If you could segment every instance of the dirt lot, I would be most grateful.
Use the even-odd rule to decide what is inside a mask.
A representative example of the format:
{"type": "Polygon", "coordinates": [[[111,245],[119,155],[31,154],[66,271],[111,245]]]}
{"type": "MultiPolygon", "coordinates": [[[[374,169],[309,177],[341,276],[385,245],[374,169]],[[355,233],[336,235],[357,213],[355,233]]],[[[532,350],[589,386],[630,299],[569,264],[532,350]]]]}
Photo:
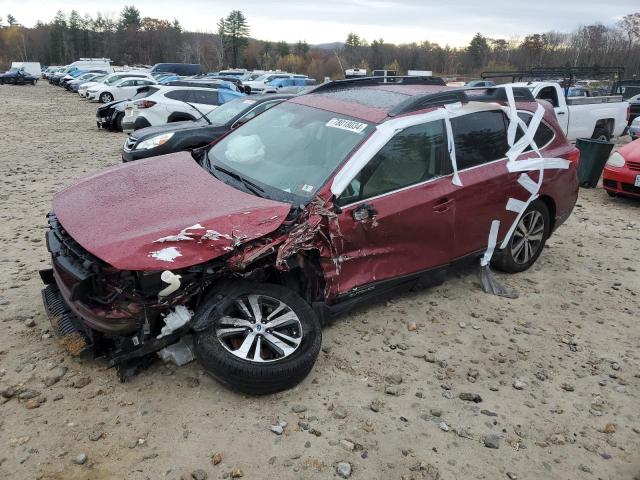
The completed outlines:
{"type": "Polygon", "coordinates": [[[44,82],[34,87],[0,86],[0,174],[2,207],[0,217],[0,366],[0,477],[15,479],[154,479],[251,478],[314,479],[335,477],[337,462],[349,462],[353,479],[640,479],[640,202],[609,198],[602,189],[583,190],[573,215],[550,240],[538,264],[530,272],[499,278],[520,292],[519,299],[509,300],[481,293],[476,270],[461,271],[438,288],[410,293],[342,318],[324,331],[324,347],[313,373],[298,388],[272,397],[252,398],[234,394],[204,374],[195,362],[182,368],[157,364],[124,385],[100,360],[79,360],[68,356],[52,333],[41,304],[38,270],[49,263],[43,238],[52,194],[84,173],[119,162],[119,149],[126,136],[97,130],[94,122],[95,106],[44,82]],[[280,421],[288,422],[281,436],[268,427],[280,421]],[[460,399],[463,393],[479,394],[481,403],[460,399]],[[213,465],[213,454],[221,454],[221,462],[213,465]]]}

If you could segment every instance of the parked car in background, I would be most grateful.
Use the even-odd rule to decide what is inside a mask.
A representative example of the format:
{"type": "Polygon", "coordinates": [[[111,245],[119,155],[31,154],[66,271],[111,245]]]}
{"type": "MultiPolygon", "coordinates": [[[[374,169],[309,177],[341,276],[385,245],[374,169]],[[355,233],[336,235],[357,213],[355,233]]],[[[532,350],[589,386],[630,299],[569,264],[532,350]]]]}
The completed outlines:
{"type": "Polygon", "coordinates": [[[271,93],[275,93],[280,92],[283,88],[294,87],[299,87],[303,88],[317,85],[317,81],[315,79],[305,78],[278,78],[266,83],[261,93],[266,94],[271,93]]]}
{"type": "MultiPolygon", "coordinates": [[[[77,70],[70,74],[69,74],[61,79],[59,85],[69,90],[68,86],[69,82],[77,79],[89,73],[97,74],[100,76],[106,76],[107,72],[103,70],[95,69],[86,71],[82,70],[77,70]]],[[[86,81],[91,81],[90,79],[86,81]]]]}
{"type": "Polygon", "coordinates": [[[566,96],[568,98],[579,98],[596,97],[603,96],[599,90],[592,88],[574,86],[567,89],[566,96]]]}
{"type": "Polygon", "coordinates": [[[603,175],[603,187],[610,196],[626,196],[640,198],[640,140],[635,140],[616,151],[611,154],[604,168],[603,175]]]}
{"type": "Polygon", "coordinates": [[[202,73],[202,69],[200,64],[174,63],[157,63],[151,68],[150,73],[153,74],[159,72],[169,72],[178,75],[183,76],[198,75],[202,73]]]}
{"type": "Polygon", "coordinates": [[[527,87],[537,99],[548,101],[553,107],[559,122],[569,141],[574,141],[578,138],[590,138],[606,140],[622,135],[626,129],[628,122],[629,104],[619,96],[609,96],[566,98],[564,89],[558,83],[550,82],[522,82],[509,84],[515,87],[527,87]]]}
{"type": "Polygon", "coordinates": [[[102,103],[108,103],[117,100],[124,100],[134,95],[139,87],[156,84],[156,81],[148,78],[133,76],[124,76],[111,83],[99,83],[87,89],[87,98],[90,100],[96,100],[102,103]]]}
{"type": "MultiPolygon", "coordinates": [[[[352,81],[331,83],[271,108],[199,152],[199,166],[186,151],[151,160],[131,162],[89,175],[54,195],[46,244],[51,256],[52,268],[41,271],[44,305],[56,330],[71,353],[98,351],[126,378],[138,361],[191,333],[196,357],[208,373],[233,388],[249,394],[268,394],[290,388],[306,378],[321,351],[321,322],[395,290],[408,290],[418,285],[441,283],[447,271],[457,263],[486,256],[489,232],[498,222],[492,265],[510,273],[526,271],[543,253],[546,239],[570,216],[578,195],[577,164],[580,152],[568,143],[550,106],[545,103],[539,143],[542,157],[553,159],[530,198],[535,181],[521,172],[540,169],[527,152],[506,164],[508,119],[501,104],[507,99],[502,88],[475,97],[437,85],[355,86],[352,81]],[[448,129],[442,112],[443,102],[457,104],[448,129]],[[514,201],[525,206],[519,214],[507,207],[514,201]],[[455,148],[458,172],[455,176],[451,149],[455,148]]],[[[517,90],[518,111],[529,122],[540,105],[526,89],[517,90]]]]}
{"type": "Polygon", "coordinates": [[[0,75],[0,84],[6,84],[21,85],[28,84],[35,85],[40,77],[38,76],[31,75],[20,69],[13,68],[8,71],[0,75]]]}
{"type": "Polygon", "coordinates": [[[241,97],[223,104],[200,119],[195,121],[182,121],[159,126],[143,128],[131,133],[124,143],[122,151],[122,161],[126,162],[186,150],[190,150],[207,145],[231,130],[240,126],[263,112],[284,101],[294,96],[292,95],[266,95],[258,97],[241,97]]]}
{"type": "Polygon", "coordinates": [[[474,80],[466,83],[465,86],[468,87],[474,88],[475,87],[491,87],[495,86],[495,82],[487,80],[474,80]]]}
{"type": "Polygon", "coordinates": [[[631,124],[629,128],[629,134],[633,141],[639,138],[640,138],[640,116],[637,116],[631,123],[631,124]]]}
{"type": "Polygon", "coordinates": [[[230,77],[225,78],[197,77],[185,77],[177,80],[170,81],[164,84],[170,86],[182,86],[201,87],[223,89],[242,93],[242,90],[237,87],[235,83],[231,81],[230,77]]]}
{"type": "Polygon", "coordinates": [[[217,76],[224,77],[230,77],[239,78],[247,74],[249,70],[243,69],[229,69],[227,70],[222,70],[218,72],[217,71],[217,76]]]}
{"type": "Polygon", "coordinates": [[[130,131],[151,126],[163,125],[169,123],[181,121],[197,120],[210,112],[219,105],[243,95],[240,93],[225,89],[185,86],[164,86],[156,92],[143,100],[129,101],[125,107],[125,116],[122,122],[123,131],[130,131]]]}
{"type": "Polygon", "coordinates": [[[278,72],[276,73],[266,73],[252,81],[243,82],[245,89],[248,89],[246,93],[259,94],[263,92],[267,83],[275,79],[284,78],[308,78],[307,75],[297,74],[292,74],[284,72],[278,72]]]}
{"type": "Polygon", "coordinates": [[[49,79],[50,76],[64,69],[64,67],[60,66],[49,66],[43,71],[42,76],[43,79],[49,79]]]}
{"type": "Polygon", "coordinates": [[[94,72],[90,72],[84,74],[77,78],[72,80],[67,83],[66,88],[70,91],[76,93],[78,92],[80,86],[89,82],[98,82],[106,78],[107,74],[94,72]]]}
{"type": "Polygon", "coordinates": [[[113,71],[110,60],[105,58],[82,58],[66,66],[61,70],[49,76],[49,83],[58,85],[63,77],[68,74],[77,70],[100,70],[111,74],[113,71]]]}
{"type": "Polygon", "coordinates": [[[629,122],[632,123],[635,118],[640,117],[640,94],[636,94],[628,99],[629,104],[630,108],[629,113],[629,122]]]}
{"type": "Polygon", "coordinates": [[[139,100],[147,97],[155,93],[161,88],[160,85],[150,85],[137,88],[136,93],[126,100],[120,100],[101,105],[97,108],[96,115],[96,121],[98,128],[114,131],[122,131],[122,123],[125,113],[125,109],[126,103],[130,100],[139,100]]]}

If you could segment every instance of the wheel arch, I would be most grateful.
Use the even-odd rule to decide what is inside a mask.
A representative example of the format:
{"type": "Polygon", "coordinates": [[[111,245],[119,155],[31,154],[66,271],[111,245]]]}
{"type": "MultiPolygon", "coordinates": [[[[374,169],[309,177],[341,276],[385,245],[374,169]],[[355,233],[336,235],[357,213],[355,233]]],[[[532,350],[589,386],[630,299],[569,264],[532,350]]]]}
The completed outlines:
{"type": "Polygon", "coordinates": [[[550,233],[554,231],[556,222],[556,204],[552,197],[548,195],[541,195],[539,198],[540,201],[544,203],[547,208],[549,212],[550,223],[550,227],[549,231],[550,233]]]}
{"type": "Polygon", "coordinates": [[[191,121],[195,120],[195,117],[187,113],[181,112],[174,112],[169,115],[167,122],[169,122],[168,123],[180,121],[191,120],[191,121]]]}

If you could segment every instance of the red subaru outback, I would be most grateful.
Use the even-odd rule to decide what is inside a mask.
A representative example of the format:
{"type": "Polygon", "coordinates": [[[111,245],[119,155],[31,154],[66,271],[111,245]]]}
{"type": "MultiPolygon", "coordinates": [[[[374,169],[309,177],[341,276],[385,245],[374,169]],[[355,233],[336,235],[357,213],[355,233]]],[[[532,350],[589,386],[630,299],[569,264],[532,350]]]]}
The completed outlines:
{"type": "Polygon", "coordinates": [[[260,394],[287,389],[302,380],[314,365],[321,345],[321,323],[361,302],[420,283],[440,283],[449,266],[474,257],[507,273],[529,269],[541,253],[546,239],[570,214],[577,198],[577,150],[567,142],[549,105],[536,102],[528,90],[515,88],[451,89],[438,79],[397,78],[395,84],[366,79],[333,82],[276,106],[196,154],[182,153],[120,165],[90,175],[54,196],[47,241],[53,267],[40,273],[46,285],[42,295],[53,325],[72,354],[89,350],[108,359],[123,378],[137,370],[153,353],[192,333],[196,357],[213,376],[241,391],[260,394]]]}

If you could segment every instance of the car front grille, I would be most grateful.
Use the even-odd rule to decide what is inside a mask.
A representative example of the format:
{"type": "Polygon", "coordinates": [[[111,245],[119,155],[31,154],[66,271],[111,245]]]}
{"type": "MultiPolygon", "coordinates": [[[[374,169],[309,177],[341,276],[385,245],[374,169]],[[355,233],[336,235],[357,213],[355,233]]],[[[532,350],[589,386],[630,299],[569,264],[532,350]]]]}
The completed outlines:
{"type": "Polygon", "coordinates": [[[125,151],[131,151],[138,141],[139,140],[131,135],[126,139],[124,146],[125,151]]]}
{"type": "Polygon", "coordinates": [[[640,171],[640,162],[632,161],[628,161],[626,162],[630,170],[639,171],[640,171]]]}

